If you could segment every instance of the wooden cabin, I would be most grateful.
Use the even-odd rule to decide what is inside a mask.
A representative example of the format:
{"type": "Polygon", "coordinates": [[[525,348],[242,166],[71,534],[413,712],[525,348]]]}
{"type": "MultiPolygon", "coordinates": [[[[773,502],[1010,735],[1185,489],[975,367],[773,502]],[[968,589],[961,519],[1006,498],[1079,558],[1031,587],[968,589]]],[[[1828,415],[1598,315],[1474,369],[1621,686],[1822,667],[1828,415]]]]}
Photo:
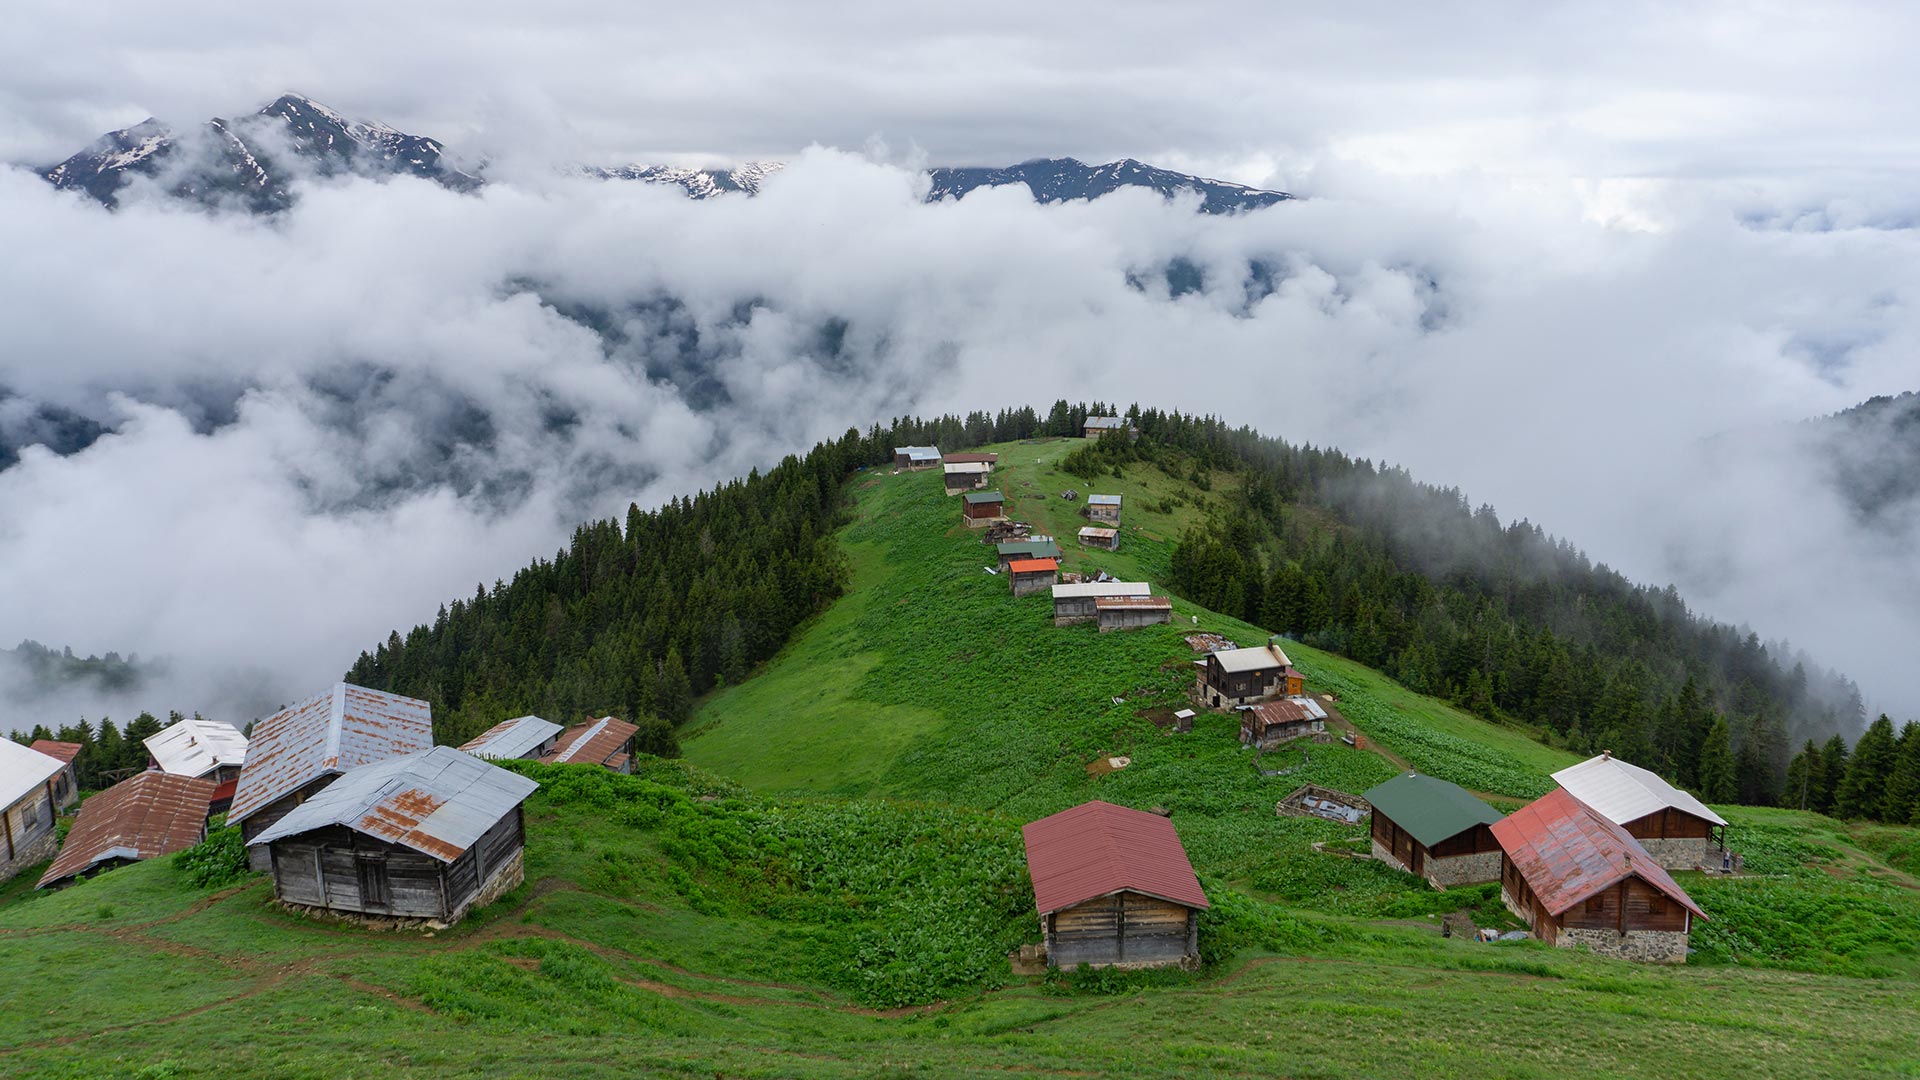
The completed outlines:
{"type": "Polygon", "coordinates": [[[1098,620],[1098,601],[1103,598],[1147,598],[1152,590],[1150,584],[1138,582],[1105,581],[1057,584],[1053,587],[1054,623],[1058,627],[1084,622],[1093,622],[1098,620]]]}
{"type": "Polygon", "coordinates": [[[1490,830],[1502,853],[1502,902],[1529,925],[1541,941],[1562,946],[1585,945],[1594,952],[1633,960],[1684,963],[1693,919],[1707,917],[1651,854],[1621,827],[1561,788],[1491,825],[1490,830]]]}
{"type": "Polygon", "coordinates": [[[245,764],[249,740],[238,728],[224,722],[194,716],[179,719],[144,741],[151,767],[171,775],[198,778],[205,777],[220,783],[237,780],[245,764]]]}
{"type": "Polygon", "coordinates": [[[1247,705],[1240,710],[1240,743],[1261,750],[1271,750],[1292,739],[1324,733],[1326,712],[1319,702],[1303,695],[1247,705]]]}
{"type": "Polygon", "coordinates": [[[563,730],[561,725],[536,716],[528,715],[500,722],[458,748],[462,751],[483,759],[499,760],[512,759],[539,759],[552,752],[563,730]]]}
{"type": "Polygon", "coordinates": [[[1100,633],[1170,623],[1172,618],[1171,600],[1166,596],[1122,597],[1109,596],[1095,598],[1096,623],[1100,633]]]}
{"type": "Polygon", "coordinates": [[[1007,568],[1013,596],[1019,597],[1051,589],[1058,581],[1058,562],[1055,558],[1013,560],[1007,568]]]}
{"type": "Polygon", "coordinates": [[[8,880],[27,868],[52,859],[60,846],[55,829],[57,797],[56,788],[64,774],[71,776],[71,763],[0,737],[0,866],[0,881],[8,880]]]}
{"type": "Polygon", "coordinates": [[[1117,525],[1121,519],[1121,511],[1122,497],[1118,495],[1103,495],[1095,494],[1089,496],[1087,504],[1084,509],[1085,516],[1095,521],[1108,522],[1117,525]]]}
{"type": "Polygon", "coordinates": [[[285,814],[250,841],[249,851],[263,854],[273,879],[276,898],[285,904],[333,913],[423,921],[435,926],[457,923],[471,908],[491,902],[523,880],[525,831],[522,804],[539,784],[456,749],[442,746],[358,767],[285,814]]]}
{"type": "Polygon", "coordinates": [[[941,454],[935,446],[905,446],[894,448],[894,463],[897,468],[915,470],[935,467],[941,463],[941,454]]]}
{"type": "Polygon", "coordinates": [[[350,770],[432,747],[431,707],[427,702],[340,682],[326,691],[256,723],[226,821],[241,828],[253,870],[268,870],[266,849],[252,846],[252,841],[276,821],[350,770]]]}
{"type": "Polygon", "coordinates": [[[986,471],[990,473],[997,464],[999,455],[992,453],[963,452],[943,455],[942,464],[978,464],[987,466],[986,471]]]}
{"type": "Polygon", "coordinates": [[[1502,855],[1490,829],[1503,815],[1456,784],[1409,772],[1368,790],[1362,797],[1371,805],[1371,847],[1374,858],[1427,880],[1438,889],[1500,880],[1502,855]]]}
{"type": "Polygon", "coordinates": [[[977,491],[967,493],[962,496],[963,521],[971,528],[984,526],[990,523],[1004,518],[1004,499],[1000,491],[977,491]]]}
{"type": "Polygon", "coordinates": [[[1004,571],[1012,561],[1024,559],[1060,559],[1062,555],[1061,549],[1051,540],[1005,541],[996,545],[1000,568],[1004,571]]]}
{"type": "Polygon", "coordinates": [[[48,739],[36,739],[29,744],[29,748],[60,761],[66,766],[54,778],[50,789],[56,811],[63,810],[72,805],[79,798],[76,760],[83,748],[82,744],[48,739]]]}
{"type": "Polygon", "coordinates": [[[37,882],[37,889],[57,888],[115,867],[184,850],[205,840],[211,801],[220,782],[211,777],[192,777],[148,769],[93,796],[83,803],[57,857],[37,882]]]}
{"type": "Polygon", "coordinates": [[[1666,869],[1720,868],[1726,855],[1725,834],[1727,822],[1694,796],[1670,784],[1656,774],[1605,753],[1551,775],[1554,780],[1575,797],[1627,831],[1666,869]]]}
{"type": "Polygon", "coordinates": [[[1197,670],[1196,698],[1210,708],[1223,709],[1257,702],[1278,696],[1298,696],[1304,694],[1304,679],[1291,663],[1275,636],[1264,646],[1217,651],[1196,662],[1197,670]]]}
{"type": "Polygon", "coordinates": [[[558,736],[552,749],[538,760],[547,763],[570,763],[598,765],[626,775],[632,771],[633,740],[639,729],[636,725],[609,716],[568,728],[558,736]]]}
{"type": "Polygon", "coordinates": [[[1110,432],[1125,431],[1132,437],[1137,437],[1139,433],[1137,428],[1129,424],[1124,417],[1112,416],[1088,416],[1083,423],[1083,437],[1090,439],[1097,439],[1110,432]]]}
{"type": "Polygon", "coordinates": [[[1100,527],[1084,527],[1078,530],[1078,540],[1082,546],[1116,551],[1119,543],[1119,533],[1117,529],[1100,527]]]}
{"type": "Polygon", "coordinates": [[[967,491],[980,489],[985,487],[989,479],[990,466],[984,463],[947,461],[943,465],[943,479],[946,495],[957,495],[967,491]]]}
{"type": "Polygon", "coordinates": [[[1198,917],[1209,905],[1171,821],[1161,816],[1095,800],[1023,826],[1023,838],[1049,965],[1069,969],[1082,965],[1126,967],[1194,966],[1198,963],[1198,917]]]}

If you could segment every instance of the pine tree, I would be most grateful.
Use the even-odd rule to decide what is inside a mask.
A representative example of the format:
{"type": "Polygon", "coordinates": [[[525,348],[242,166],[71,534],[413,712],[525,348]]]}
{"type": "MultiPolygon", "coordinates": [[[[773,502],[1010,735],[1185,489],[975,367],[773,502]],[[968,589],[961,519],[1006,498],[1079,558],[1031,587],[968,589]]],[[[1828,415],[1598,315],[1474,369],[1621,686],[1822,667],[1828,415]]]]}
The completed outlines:
{"type": "Polygon", "coordinates": [[[1852,759],[1835,796],[1835,816],[1847,819],[1877,818],[1883,806],[1889,780],[1893,770],[1896,748],[1896,742],[1891,719],[1883,713],[1859,739],[1852,752],[1852,759]]]}
{"type": "Polygon", "coordinates": [[[1823,767],[1820,778],[1821,785],[1818,798],[1810,808],[1826,814],[1833,814],[1835,799],[1840,785],[1844,778],[1850,757],[1850,751],[1841,735],[1835,734],[1828,738],[1822,749],[1823,767]]]}
{"type": "Polygon", "coordinates": [[[1824,759],[1819,747],[1810,738],[1788,765],[1782,803],[1797,810],[1815,809],[1824,787],[1824,759]]]}
{"type": "Polygon", "coordinates": [[[684,722],[690,714],[693,695],[688,674],[677,646],[668,650],[656,689],[661,718],[671,725],[677,725],[684,722]]]}
{"type": "Polygon", "coordinates": [[[1887,786],[1879,818],[1887,823],[1904,824],[1915,821],[1920,815],[1920,724],[1910,721],[1902,727],[1897,743],[1895,760],[1887,786]]]}
{"type": "Polygon", "coordinates": [[[1702,798],[1708,803],[1729,803],[1736,797],[1738,792],[1734,759],[1730,744],[1730,737],[1726,721],[1715,713],[1707,728],[1699,756],[1699,787],[1702,798]]]}

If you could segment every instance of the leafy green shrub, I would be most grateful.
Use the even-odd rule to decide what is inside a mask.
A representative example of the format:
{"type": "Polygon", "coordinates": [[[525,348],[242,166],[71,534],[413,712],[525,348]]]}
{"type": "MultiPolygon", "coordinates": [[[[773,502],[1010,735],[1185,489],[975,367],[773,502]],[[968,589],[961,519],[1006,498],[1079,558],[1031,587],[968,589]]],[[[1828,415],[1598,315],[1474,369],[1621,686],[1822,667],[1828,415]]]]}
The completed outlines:
{"type": "Polygon", "coordinates": [[[189,884],[197,888],[217,888],[243,879],[249,872],[246,847],[240,829],[236,826],[224,826],[210,832],[202,843],[174,854],[174,865],[182,870],[189,884]]]}

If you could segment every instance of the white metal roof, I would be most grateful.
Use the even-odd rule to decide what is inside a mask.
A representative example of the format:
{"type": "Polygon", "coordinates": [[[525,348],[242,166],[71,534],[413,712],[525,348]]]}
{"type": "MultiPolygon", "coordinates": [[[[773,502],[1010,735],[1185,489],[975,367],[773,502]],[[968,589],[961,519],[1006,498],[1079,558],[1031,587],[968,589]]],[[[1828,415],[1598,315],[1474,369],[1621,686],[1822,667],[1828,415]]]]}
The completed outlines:
{"type": "Polygon", "coordinates": [[[948,462],[943,465],[944,473],[949,474],[985,474],[991,470],[991,464],[984,462],[948,462]]]}
{"type": "Polygon", "coordinates": [[[893,448],[896,456],[904,454],[911,460],[937,459],[941,457],[940,451],[934,446],[905,446],[893,448]]]}
{"type": "Polygon", "coordinates": [[[1670,807],[1720,825],[1727,822],[1692,795],[1673,786],[1651,771],[1603,754],[1552,774],[1552,779],[1574,797],[1616,824],[1622,825],[1670,807]]]}
{"type": "Polygon", "coordinates": [[[188,717],[177,721],[145,740],[145,746],[162,771],[171,774],[192,777],[204,776],[222,766],[243,766],[249,742],[245,735],[229,723],[196,717],[188,717]]]}
{"type": "Polygon", "coordinates": [[[1117,536],[1117,530],[1108,528],[1090,527],[1083,527],[1078,531],[1079,538],[1096,538],[1105,539],[1117,536]]]}
{"type": "Polygon", "coordinates": [[[563,731],[562,725],[531,715],[505,720],[458,748],[479,758],[494,759],[511,759],[524,757],[563,731]]]}
{"type": "Polygon", "coordinates": [[[484,833],[538,788],[537,782],[450,747],[441,746],[354,769],[295,808],[254,838],[249,847],[337,824],[450,863],[466,852],[484,833]]]}
{"type": "Polygon", "coordinates": [[[0,811],[7,809],[40,786],[66,766],[61,760],[19,744],[8,738],[0,737],[0,811]]]}
{"type": "Polygon", "coordinates": [[[1219,651],[1210,655],[1218,662],[1225,673],[1238,673],[1276,667],[1290,666],[1290,661],[1284,652],[1273,644],[1254,647],[1219,651]]]}
{"type": "Polygon", "coordinates": [[[1148,583],[1110,581],[1067,584],[1057,584],[1052,587],[1052,596],[1057,599],[1099,597],[1142,597],[1150,595],[1152,586],[1148,583]]]}
{"type": "Polygon", "coordinates": [[[1087,416],[1084,426],[1093,427],[1120,427],[1123,423],[1123,418],[1116,416],[1087,416]]]}
{"type": "Polygon", "coordinates": [[[1120,506],[1122,501],[1122,495],[1109,495],[1093,494],[1088,497],[1088,505],[1105,505],[1120,506]]]}

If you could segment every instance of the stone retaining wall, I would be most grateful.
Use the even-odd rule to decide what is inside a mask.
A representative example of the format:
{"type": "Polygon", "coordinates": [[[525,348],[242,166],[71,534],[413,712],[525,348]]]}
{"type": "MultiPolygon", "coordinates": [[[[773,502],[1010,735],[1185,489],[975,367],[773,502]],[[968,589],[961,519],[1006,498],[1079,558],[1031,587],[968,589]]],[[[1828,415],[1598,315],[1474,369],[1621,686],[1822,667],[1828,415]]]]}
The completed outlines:
{"type": "Polygon", "coordinates": [[[1670,870],[1689,870],[1697,867],[1719,869],[1722,863],[1722,849],[1714,845],[1709,838],[1653,838],[1640,840],[1641,844],[1661,866],[1670,870]]]}
{"type": "Polygon", "coordinates": [[[1557,944],[1563,947],[1585,945],[1594,953],[1628,960],[1665,963],[1685,963],[1689,935],[1682,931],[1632,930],[1622,933],[1615,930],[1576,928],[1562,928],[1559,933],[1557,944]]]}
{"type": "Polygon", "coordinates": [[[56,830],[50,829],[31,842],[16,847],[14,859],[0,861],[0,881],[10,880],[24,870],[54,858],[58,851],[59,845],[56,830]]]}
{"type": "Polygon", "coordinates": [[[1426,860],[1425,865],[1428,880],[1438,888],[1444,889],[1462,885],[1497,881],[1501,878],[1502,852],[1491,851],[1426,860]]]}

